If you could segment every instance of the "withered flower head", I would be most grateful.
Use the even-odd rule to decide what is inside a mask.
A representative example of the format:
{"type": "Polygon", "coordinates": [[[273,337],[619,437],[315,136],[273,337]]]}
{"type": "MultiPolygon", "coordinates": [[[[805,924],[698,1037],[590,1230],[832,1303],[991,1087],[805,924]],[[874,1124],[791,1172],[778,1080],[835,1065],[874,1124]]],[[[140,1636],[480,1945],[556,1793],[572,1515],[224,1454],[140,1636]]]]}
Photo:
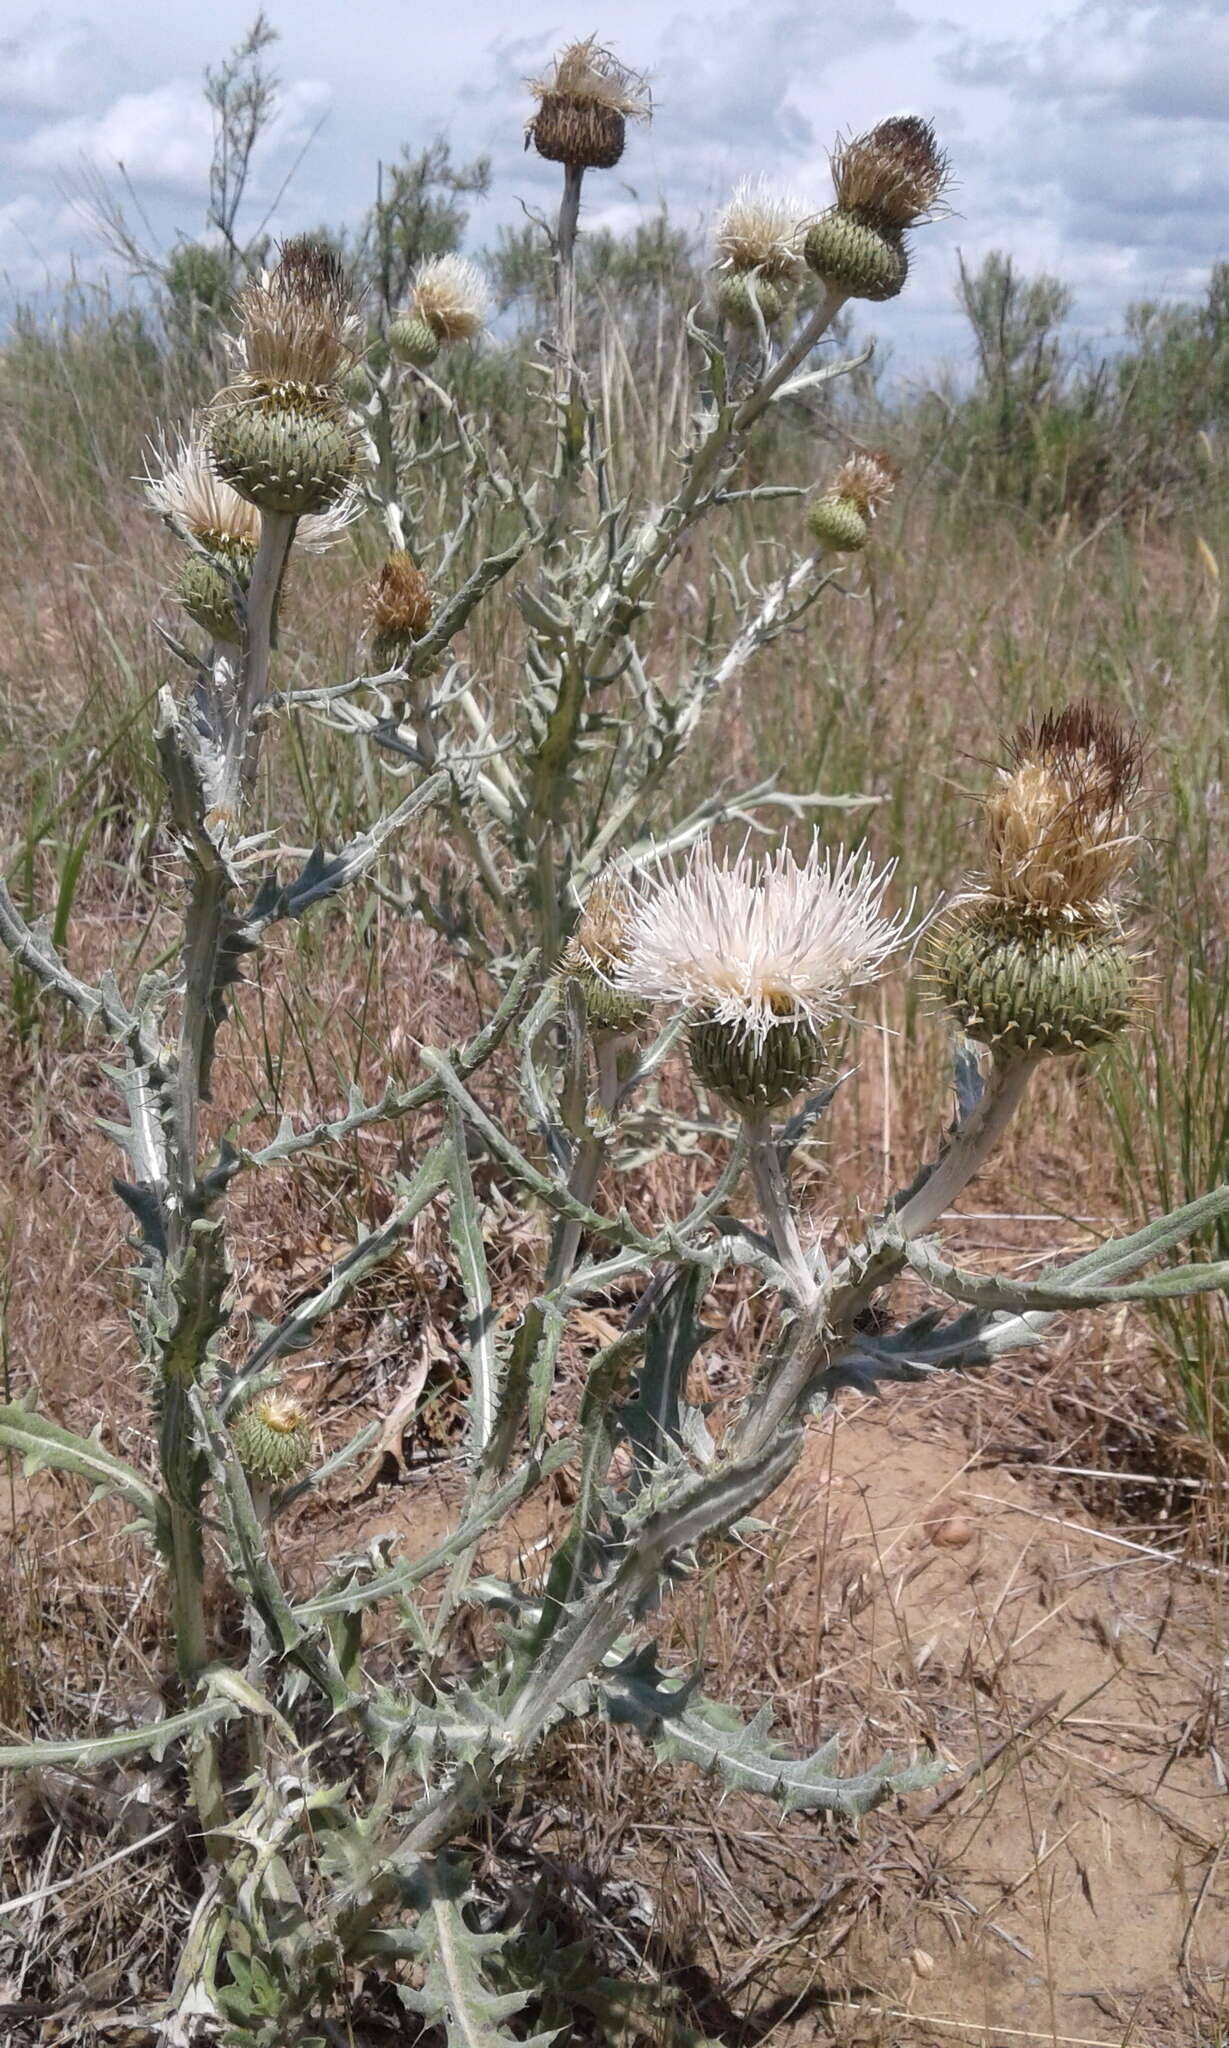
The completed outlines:
{"type": "Polygon", "coordinates": [[[244,383],[258,388],[314,392],[329,390],[360,355],[360,325],[344,269],[335,254],[322,244],[300,236],[282,245],[277,265],[239,293],[240,348],[244,383]]]}
{"type": "Polygon", "coordinates": [[[793,194],[776,189],[762,176],[740,182],[718,219],[714,238],[721,268],[735,272],[757,269],[765,279],[793,282],[803,267],[799,223],[806,209],[793,194]]]}
{"type": "Polygon", "coordinates": [[[617,987],[615,977],[629,959],[629,934],[638,899],[627,875],[618,866],[605,870],[592,885],[584,901],[578,923],[562,954],[561,972],[581,988],[591,1021],[601,1029],[633,1030],[648,1016],[648,1005],[617,987]]]}
{"type": "Polygon", "coordinates": [[[541,157],[581,168],[612,168],[623,155],[627,120],[648,120],[652,112],[646,81],[626,67],[592,37],[568,46],[556,57],[549,75],[528,82],[539,108],[526,125],[526,148],[532,143],[541,157]]]}
{"type": "Polygon", "coordinates": [[[885,452],[880,450],[857,451],[842,463],[833,477],[830,489],[833,495],[851,501],[864,517],[871,516],[890,500],[894,492],[898,474],[894,464],[885,452]]]}
{"type": "Polygon", "coordinates": [[[895,467],[884,451],[860,451],[845,459],[824,491],[812,499],[807,509],[807,525],[821,547],[836,552],[855,552],[867,546],[875,513],[893,496],[897,475],[895,467]]]}
{"type": "Polygon", "coordinates": [[[405,550],[395,550],[388,555],[381,565],[369,595],[370,630],[374,641],[386,637],[402,641],[420,638],[430,627],[433,605],[428,579],[405,550]]]}
{"type": "Polygon", "coordinates": [[[885,229],[899,231],[935,216],[950,179],[949,160],[938,147],[932,124],[916,116],[904,116],[887,119],[865,135],[840,142],[832,157],[832,170],[838,208],[885,229]]]}
{"type": "Polygon", "coordinates": [[[1095,705],[1079,702],[1021,725],[1010,744],[1008,765],[999,771],[998,784],[986,801],[989,890],[994,896],[1054,919],[1095,917],[1107,893],[1129,866],[1136,837],[1130,830],[1129,807],[1141,781],[1142,749],[1138,734],[1095,705]]]}

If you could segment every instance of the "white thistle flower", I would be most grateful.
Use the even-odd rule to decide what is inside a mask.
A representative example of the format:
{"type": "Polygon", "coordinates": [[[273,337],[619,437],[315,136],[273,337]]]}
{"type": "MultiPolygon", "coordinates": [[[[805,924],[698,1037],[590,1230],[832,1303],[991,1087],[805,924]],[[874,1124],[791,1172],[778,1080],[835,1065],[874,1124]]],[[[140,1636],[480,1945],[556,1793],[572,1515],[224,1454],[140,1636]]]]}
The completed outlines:
{"type": "MultiPolygon", "coordinates": [[[[164,434],[150,442],[146,471],[139,479],[149,504],[185,539],[194,540],[211,552],[255,552],[261,536],[261,513],[216,474],[205,433],[195,420],[186,433],[180,432],[172,443],[164,434]]],[[[320,553],[332,546],[363,509],[361,492],[353,486],[324,511],[301,516],[296,529],[296,545],[309,553],[320,553]]]]}
{"type": "Polygon", "coordinates": [[[765,278],[779,282],[794,281],[803,269],[799,224],[807,210],[802,200],[792,193],[776,188],[763,175],[740,182],[716,222],[715,241],[720,269],[737,272],[758,269],[765,278]]]}
{"type": "Polygon", "coordinates": [[[731,860],[719,861],[707,840],[694,848],[682,866],[666,865],[640,889],[626,940],[627,958],[615,971],[616,985],[646,1001],[683,1004],[702,1020],[725,1027],[732,1037],[758,1052],[778,1024],[799,1026],[817,1034],[843,1014],[852,988],[873,980],[903,935],[910,913],[888,918],[881,905],[896,863],[877,870],[865,848],[822,855],[817,835],[802,865],[784,846],[766,860],[756,862],[745,847],[731,860]]]}
{"type": "Polygon", "coordinates": [[[412,314],[429,326],[440,342],[447,343],[472,339],[484,325],[490,309],[490,293],[485,279],[475,264],[455,254],[446,254],[423,262],[414,274],[411,296],[412,314]]]}

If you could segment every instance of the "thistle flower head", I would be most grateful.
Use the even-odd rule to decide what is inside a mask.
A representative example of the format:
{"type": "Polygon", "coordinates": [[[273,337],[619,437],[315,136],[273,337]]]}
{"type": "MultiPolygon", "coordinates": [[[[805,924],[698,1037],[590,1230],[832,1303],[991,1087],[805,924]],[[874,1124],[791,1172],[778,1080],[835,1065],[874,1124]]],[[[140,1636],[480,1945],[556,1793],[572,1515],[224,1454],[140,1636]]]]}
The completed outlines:
{"type": "Polygon", "coordinates": [[[344,270],[338,258],[324,245],[302,236],[282,244],[277,265],[241,291],[237,303],[240,325],[238,345],[245,385],[259,389],[316,393],[330,390],[361,354],[361,326],[344,270]]]}
{"type": "Polygon", "coordinates": [[[1136,836],[1130,830],[1129,805],[1139,786],[1143,756],[1138,735],[1095,706],[1080,702],[1021,725],[1009,746],[1007,763],[986,803],[989,892],[997,898],[1046,918],[1067,920],[1094,917],[1105,896],[1130,864],[1136,836]]]}
{"type": "Polygon", "coordinates": [[[833,496],[851,501],[864,517],[872,516],[891,499],[895,489],[898,472],[888,455],[882,450],[857,451],[844,461],[833,476],[829,489],[833,496]]]}
{"type": "Polygon", "coordinates": [[[422,636],[430,627],[433,605],[428,579],[406,550],[393,550],[383,561],[370,591],[368,604],[371,635],[376,639],[385,636],[402,640],[411,640],[422,636]]]}
{"type": "Polygon", "coordinates": [[[852,989],[873,979],[902,936],[906,919],[886,916],[881,905],[895,864],[877,870],[865,849],[821,856],[817,837],[801,865],[784,846],[765,861],[755,861],[745,847],[732,859],[719,860],[708,842],[700,842],[681,866],[665,866],[637,892],[623,963],[614,972],[617,985],[646,1001],[682,1004],[754,1047],[761,1047],[779,1024],[794,1024],[819,1032],[843,1014],[852,989]]]}
{"type": "MultiPolygon", "coordinates": [[[[139,479],[148,502],[183,538],[193,540],[214,554],[254,553],[260,541],[261,523],[260,511],[219,476],[213,464],[208,438],[200,422],[195,419],[171,441],[164,434],[149,443],[145,474],[139,479]]],[[[296,531],[296,545],[309,553],[320,553],[333,546],[361,511],[360,493],[352,489],[323,511],[303,516],[296,531]]]]}
{"type": "Polygon", "coordinates": [[[617,973],[628,961],[629,938],[638,899],[626,872],[614,865],[599,875],[586,896],[577,925],[561,957],[561,972],[580,987],[592,1022],[607,1029],[631,1030],[644,1021],[648,1006],[638,997],[628,995],[616,984],[617,973]]]}
{"type": "Polygon", "coordinates": [[[311,1431],[305,1408],[290,1390],[278,1387],[257,1393],[240,1407],[228,1426],[237,1455],[248,1477],[264,1485],[286,1485],[300,1476],[311,1460],[311,1431]]]}
{"type": "Polygon", "coordinates": [[[830,159],[838,209],[887,230],[899,231],[939,215],[941,199],[950,182],[950,161],[938,147],[932,124],[914,115],[887,119],[863,136],[840,140],[830,159]]]}
{"type": "Polygon", "coordinates": [[[716,223],[715,242],[720,268],[735,272],[757,269],[765,279],[794,281],[801,272],[802,260],[799,222],[805,211],[803,203],[790,193],[775,188],[764,176],[744,180],[738,185],[716,223]]]}
{"type": "Polygon", "coordinates": [[[549,74],[528,83],[539,108],[526,124],[526,147],[532,144],[545,159],[583,168],[611,168],[622,158],[627,120],[649,120],[651,105],[646,83],[592,37],[567,46],[555,59],[549,74]]]}
{"type": "Polygon", "coordinates": [[[440,343],[449,343],[471,339],[480,331],[488,315],[490,304],[490,293],[484,277],[475,264],[455,254],[446,254],[427,260],[419,266],[414,276],[409,317],[423,322],[440,343]]]}

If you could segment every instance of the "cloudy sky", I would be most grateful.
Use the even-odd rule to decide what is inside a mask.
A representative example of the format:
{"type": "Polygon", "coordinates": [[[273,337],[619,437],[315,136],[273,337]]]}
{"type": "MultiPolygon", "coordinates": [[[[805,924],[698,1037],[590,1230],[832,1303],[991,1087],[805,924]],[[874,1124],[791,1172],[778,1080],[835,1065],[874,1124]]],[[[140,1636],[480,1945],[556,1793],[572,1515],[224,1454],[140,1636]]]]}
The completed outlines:
{"type": "MultiPolygon", "coordinates": [[[[957,170],[956,218],[920,231],[909,292],[879,322],[905,369],[968,350],[952,306],[956,259],[1003,247],[1025,268],[1047,268],[1074,288],[1079,325],[1091,337],[1113,334],[1130,299],[1199,296],[1210,264],[1229,250],[1229,0],[807,0],[800,5],[621,0],[610,16],[561,0],[321,0],[291,8],[270,0],[281,107],[257,163],[251,228],[270,205],[275,231],[356,217],[371,199],[377,160],[443,132],[460,156],[491,156],[495,190],[471,221],[472,247],[555,195],[557,172],[521,150],[526,78],[565,40],[596,31],[628,62],[651,73],[657,115],[650,131],[635,131],[621,167],[587,181],[587,219],[622,224],[666,199],[676,217],[699,224],[740,176],[764,169],[822,204],[828,192],[827,150],[838,130],[866,128],[890,113],[915,110],[933,118],[957,170]]],[[[131,210],[164,248],[201,230],[211,143],[200,75],[245,33],[254,0],[119,0],[54,3],[12,16],[0,39],[0,307],[56,288],[71,266],[93,275],[102,259],[79,200],[83,177],[128,178],[131,210]]]]}

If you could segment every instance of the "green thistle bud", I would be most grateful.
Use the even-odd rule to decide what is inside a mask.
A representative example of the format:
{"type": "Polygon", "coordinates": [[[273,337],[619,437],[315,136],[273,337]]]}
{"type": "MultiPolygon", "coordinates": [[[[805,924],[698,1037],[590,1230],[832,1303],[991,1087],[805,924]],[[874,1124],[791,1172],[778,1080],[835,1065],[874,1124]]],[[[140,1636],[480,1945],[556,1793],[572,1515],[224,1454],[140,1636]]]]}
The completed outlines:
{"type": "Polygon", "coordinates": [[[340,405],[331,401],[282,400],[272,396],[245,399],[228,393],[209,415],[209,443],[216,472],[244,498],[266,512],[299,515],[320,511],[340,497],[360,470],[360,444],[340,405]]]}
{"type": "Polygon", "coordinates": [[[281,1388],[254,1395],[228,1423],[233,1446],[248,1479],[261,1485],[285,1486],[301,1476],[311,1461],[311,1431],[303,1408],[292,1394],[281,1388]]]}
{"type": "Polygon", "coordinates": [[[388,330],[388,342],[391,353],[400,362],[419,368],[428,368],[438,357],[441,347],[440,339],[428,323],[420,318],[403,315],[391,323],[388,330]]]}
{"type": "Polygon", "coordinates": [[[930,945],[931,969],[941,998],[969,1036],[1002,1051],[1068,1054],[1088,1050],[1120,1033],[1138,1009],[1138,990],[1132,962],[1118,928],[1100,920],[1065,924],[1022,914],[1017,906],[992,898],[981,898],[958,909],[937,931],[930,945]]]}
{"type": "Polygon", "coordinates": [[[689,1026],[688,1047],[693,1072],[703,1085],[716,1091],[742,1114],[756,1115],[777,1109],[813,1086],[830,1062],[830,1033],[818,1030],[804,1020],[785,1020],[770,1025],[760,1037],[719,1020],[706,1019],[689,1026]]]}
{"type": "Polygon", "coordinates": [[[834,552],[856,551],[865,547],[871,530],[866,518],[852,499],[830,491],[811,501],[806,509],[806,524],[818,544],[834,552]]]}
{"type": "Polygon", "coordinates": [[[849,297],[878,302],[889,300],[901,293],[908,274],[908,256],[900,230],[866,221],[835,207],[819,217],[807,231],[803,245],[806,262],[828,287],[849,297]]]}
{"type": "Polygon", "coordinates": [[[182,565],[176,593],[181,604],[190,617],[215,640],[235,644],[242,638],[242,626],[235,598],[235,581],[246,591],[254,558],[254,548],[233,544],[225,550],[217,550],[210,557],[200,553],[189,554],[182,565]]]}
{"type": "Polygon", "coordinates": [[[749,272],[737,271],[721,276],[717,286],[716,299],[721,316],[736,328],[755,329],[755,306],[757,302],[765,327],[771,326],[783,314],[788,296],[778,285],[762,276],[758,277],[749,272]]]}

